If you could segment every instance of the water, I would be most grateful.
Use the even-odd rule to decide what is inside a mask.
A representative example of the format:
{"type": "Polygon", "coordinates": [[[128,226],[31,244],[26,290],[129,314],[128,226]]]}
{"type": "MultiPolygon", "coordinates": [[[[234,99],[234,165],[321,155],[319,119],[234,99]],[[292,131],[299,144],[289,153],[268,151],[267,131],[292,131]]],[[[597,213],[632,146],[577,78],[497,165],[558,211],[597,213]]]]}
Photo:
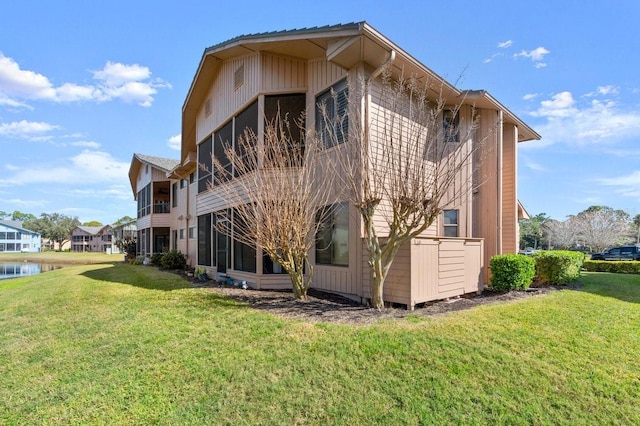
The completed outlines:
{"type": "Polygon", "coordinates": [[[60,268],[59,266],[48,264],[23,262],[0,262],[0,279],[6,279],[34,275],[60,268]]]}

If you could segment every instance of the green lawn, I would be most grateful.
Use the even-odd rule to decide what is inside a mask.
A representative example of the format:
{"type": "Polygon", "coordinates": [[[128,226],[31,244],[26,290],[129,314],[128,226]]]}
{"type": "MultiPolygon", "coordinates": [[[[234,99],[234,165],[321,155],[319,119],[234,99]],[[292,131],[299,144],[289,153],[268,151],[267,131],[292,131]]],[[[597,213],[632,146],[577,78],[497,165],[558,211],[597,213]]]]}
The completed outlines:
{"type": "Polygon", "coordinates": [[[586,273],[581,291],[561,291],[504,304],[497,304],[425,319],[416,317],[369,326],[314,324],[281,319],[219,296],[205,289],[193,289],[180,277],[151,268],[115,262],[89,265],[71,265],[42,275],[0,282],[0,425],[119,424],[239,425],[310,424],[381,425],[410,424],[640,424],[640,276],[586,273]]]}

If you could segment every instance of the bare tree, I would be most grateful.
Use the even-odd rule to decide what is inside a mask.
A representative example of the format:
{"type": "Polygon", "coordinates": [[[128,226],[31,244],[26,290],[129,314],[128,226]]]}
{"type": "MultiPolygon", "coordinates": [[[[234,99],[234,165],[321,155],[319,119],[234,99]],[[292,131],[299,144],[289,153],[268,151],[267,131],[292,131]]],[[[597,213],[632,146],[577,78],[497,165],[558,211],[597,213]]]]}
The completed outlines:
{"type": "Polygon", "coordinates": [[[592,206],[575,216],[578,226],[580,237],[585,241],[585,245],[589,246],[594,251],[603,251],[606,247],[624,242],[629,232],[629,214],[621,210],[615,210],[609,207],[603,206],[592,206]]]}
{"type": "Polygon", "coordinates": [[[250,129],[246,129],[234,146],[227,141],[215,141],[225,145],[226,165],[220,159],[212,156],[214,170],[211,191],[234,208],[222,213],[227,219],[217,221],[216,227],[218,231],[231,236],[236,240],[253,248],[261,249],[289,275],[295,298],[305,298],[313,276],[313,265],[309,262],[308,255],[315,244],[315,236],[328,212],[321,208],[328,203],[333,192],[333,174],[322,172],[324,156],[313,133],[304,135],[305,117],[282,117],[279,110],[276,117],[266,122],[262,138],[250,129]]]}
{"type": "Polygon", "coordinates": [[[471,195],[472,187],[478,183],[478,175],[474,179],[473,161],[483,143],[472,138],[478,124],[473,111],[463,116],[459,105],[448,106],[443,96],[443,87],[440,82],[420,81],[414,78],[394,77],[386,69],[376,81],[370,78],[349,82],[350,100],[348,115],[336,116],[330,108],[320,104],[321,117],[325,122],[324,128],[333,129],[331,145],[338,145],[347,138],[342,132],[348,129],[348,140],[339,151],[336,175],[343,177],[345,191],[344,196],[358,209],[362,220],[366,247],[368,251],[368,264],[372,272],[371,305],[379,310],[384,307],[383,293],[385,280],[396,255],[402,245],[425,232],[437,219],[444,208],[457,205],[471,195]],[[338,120],[336,125],[325,125],[332,120],[338,120]],[[348,126],[343,125],[349,119],[348,126]]]}
{"type": "Polygon", "coordinates": [[[575,246],[578,242],[578,222],[574,217],[570,217],[564,221],[559,221],[551,219],[544,222],[542,226],[548,236],[549,243],[555,248],[561,248],[566,249],[575,246]]]}

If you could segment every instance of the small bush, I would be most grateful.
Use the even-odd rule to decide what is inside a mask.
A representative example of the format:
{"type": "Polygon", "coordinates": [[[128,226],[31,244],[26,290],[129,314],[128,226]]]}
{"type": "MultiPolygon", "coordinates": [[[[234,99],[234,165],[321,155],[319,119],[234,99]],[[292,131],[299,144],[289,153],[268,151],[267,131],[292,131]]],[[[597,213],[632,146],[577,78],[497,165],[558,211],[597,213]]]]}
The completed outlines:
{"type": "Polygon", "coordinates": [[[506,254],[504,255],[497,255],[491,258],[490,262],[491,278],[491,287],[500,290],[523,289],[527,289],[531,284],[535,275],[535,263],[533,259],[529,257],[517,254],[506,254]]]}
{"type": "Polygon", "coordinates": [[[164,257],[164,253],[154,253],[153,255],[152,253],[150,260],[151,264],[158,267],[162,265],[162,258],[164,257]]]}
{"type": "Polygon", "coordinates": [[[161,267],[164,269],[184,269],[186,266],[186,256],[181,252],[177,250],[172,250],[165,254],[164,254],[161,260],[161,267]]]}
{"type": "Polygon", "coordinates": [[[555,250],[553,251],[542,251],[534,254],[536,275],[538,282],[542,284],[554,284],[565,285],[575,281],[579,278],[581,270],[585,260],[585,255],[581,252],[561,250],[555,250]]]}
{"type": "Polygon", "coordinates": [[[138,258],[134,257],[129,259],[128,263],[131,265],[141,265],[142,263],[138,258]]]}
{"type": "Polygon", "coordinates": [[[585,260],[583,267],[584,269],[591,272],[606,272],[628,274],[640,274],[640,261],[613,261],[585,260]]]}

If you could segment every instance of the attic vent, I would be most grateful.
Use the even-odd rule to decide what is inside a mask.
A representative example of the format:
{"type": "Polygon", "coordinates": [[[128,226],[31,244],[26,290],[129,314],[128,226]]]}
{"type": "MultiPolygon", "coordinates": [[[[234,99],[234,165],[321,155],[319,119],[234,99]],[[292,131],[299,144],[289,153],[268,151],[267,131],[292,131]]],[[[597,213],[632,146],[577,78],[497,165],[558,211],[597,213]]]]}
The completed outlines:
{"type": "Polygon", "coordinates": [[[234,74],[234,90],[236,90],[243,85],[244,81],[244,64],[241,64],[236,70],[234,74]]]}
{"type": "Polygon", "coordinates": [[[211,113],[211,98],[208,98],[205,103],[204,107],[205,113],[205,117],[208,117],[211,113]]]}

